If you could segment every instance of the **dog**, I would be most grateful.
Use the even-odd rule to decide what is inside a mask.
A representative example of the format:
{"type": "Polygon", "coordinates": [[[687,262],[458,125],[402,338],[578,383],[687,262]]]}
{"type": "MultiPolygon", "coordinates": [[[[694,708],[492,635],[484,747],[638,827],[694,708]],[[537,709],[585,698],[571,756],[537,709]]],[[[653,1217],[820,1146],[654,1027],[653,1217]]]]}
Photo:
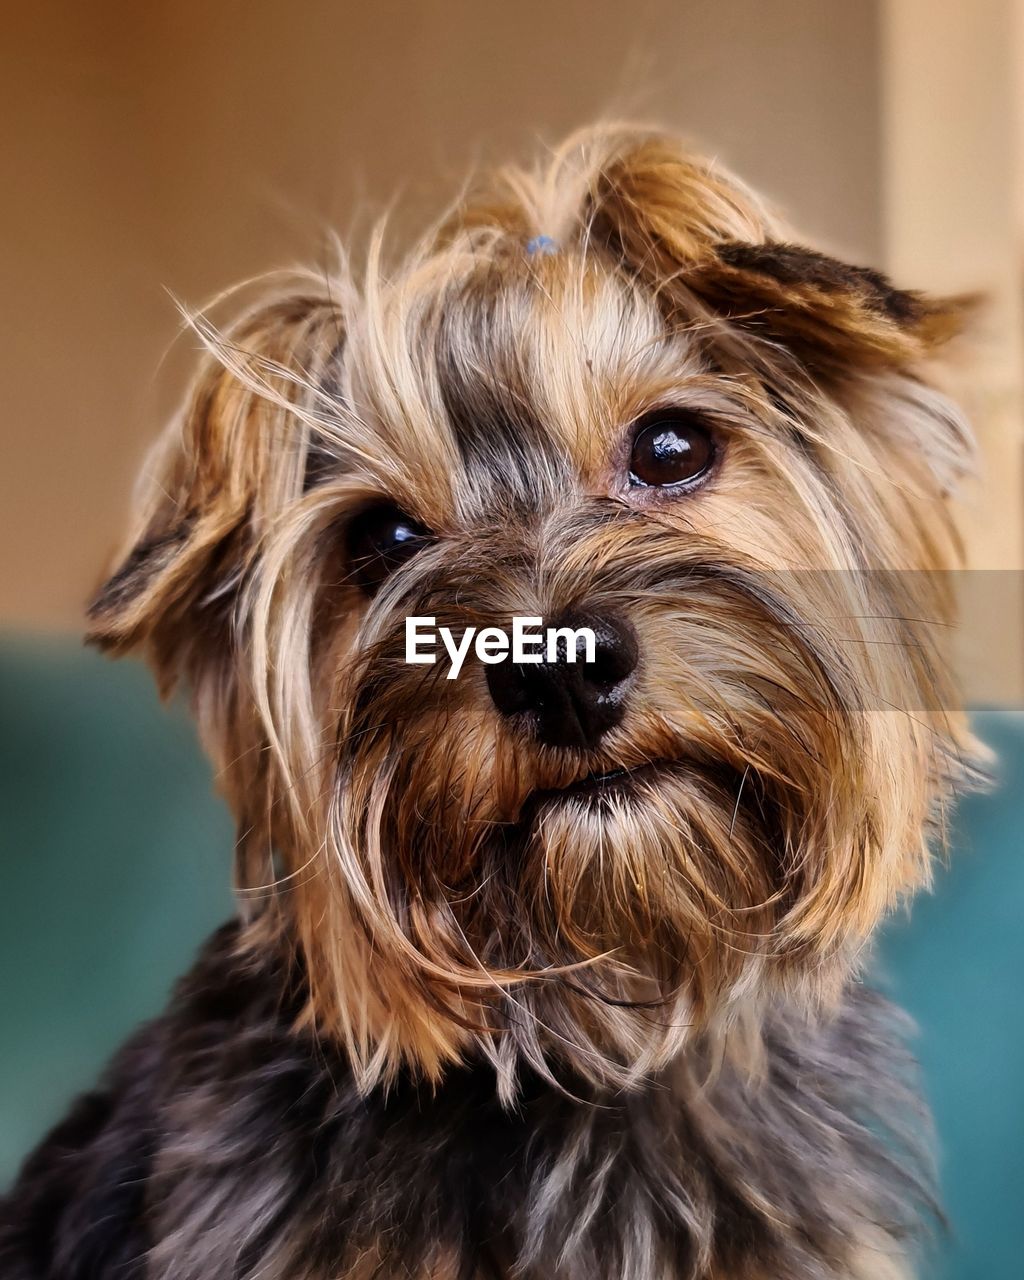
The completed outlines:
{"type": "Polygon", "coordinates": [[[778,217],[740,181],[661,131],[605,124],[575,135],[531,169],[506,168],[475,187],[397,263],[376,233],[360,266],[275,277],[230,327],[194,317],[205,356],[185,409],[150,458],[126,552],[90,607],[90,640],[112,654],[145,654],[164,694],[184,686],[237,825],[238,916],[212,938],[160,1017],[139,1032],[26,1163],[1,1212],[0,1271],[5,1280],[893,1280],[913,1274],[921,1238],[939,1217],[924,1111],[899,1014],[862,981],[868,942],[883,916],[927,883],[955,796],[977,778],[981,752],[960,709],[945,640],[956,614],[949,576],[962,561],[953,501],[974,451],[969,428],[934,376],[944,345],[964,328],[964,301],[928,297],[797,243],[778,217]],[[563,638],[533,663],[470,654],[458,672],[405,660],[406,623],[427,618],[453,635],[540,619],[563,638]]]}

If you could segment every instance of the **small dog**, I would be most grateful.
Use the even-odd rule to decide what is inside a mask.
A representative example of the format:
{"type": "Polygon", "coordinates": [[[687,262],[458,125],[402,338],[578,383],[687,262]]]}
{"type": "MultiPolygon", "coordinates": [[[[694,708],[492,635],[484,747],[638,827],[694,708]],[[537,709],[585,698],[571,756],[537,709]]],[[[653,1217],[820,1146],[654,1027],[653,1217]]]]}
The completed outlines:
{"type": "Polygon", "coordinates": [[[91,640],[113,653],[145,652],[164,692],[184,683],[236,820],[239,917],[213,938],[161,1017],[142,1030],[30,1159],[2,1210],[0,1261],[3,1280],[622,1280],[889,1280],[910,1275],[920,1227],[935,1215],[925,1124],[896,1015],[857,978],[865,944],[886,912],[924,884],[953,794],[972,780],[979,752],[958,709],[942,638],[954,616],[948,573],[961,559],[949,501],[971,458],[970,430],[927,375],[938,348],[962,327],[963,306],[895,288],[885,277],[800,247],[741,183],[658,132],[607,126],[575,136],[535,171],[507,170],[461,202],[396,269],[384,269],[379,234],[361,272],[289,277],[225,335],[197,319],[208,356],[183,416],[154,456],[128,554],[91,606],[91,640]],[[567,643],[536,665],[468,659],[458,677],[404,660],[406,618],[429,617],[455,634],[524,616],[593,631],[593,660],[570,663],[567,643]]]}

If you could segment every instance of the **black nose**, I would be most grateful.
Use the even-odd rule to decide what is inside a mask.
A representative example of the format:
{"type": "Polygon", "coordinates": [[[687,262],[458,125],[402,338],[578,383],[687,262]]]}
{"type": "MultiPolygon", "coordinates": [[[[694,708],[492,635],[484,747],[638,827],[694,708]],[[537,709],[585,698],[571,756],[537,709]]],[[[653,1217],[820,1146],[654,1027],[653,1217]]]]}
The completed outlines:
{"type": "Polygon", "coordinates": [[[548,628],[569,628],[576,633],[572,646],[567,635],[558,636],[553,661],[547,661],[546,646],[538,651],[543,659],[540,663],[516,664],[509,660],[486,667],[486,676],[492,700],[503,716],[529,715],[538,740],[552,747],[586,749],[596,747],[604,734],[622,720],[628,679],[637,666],[639,650],[634,628],[620,618],[575,609],[546,624],[548,628]],[[587,662],[585,636],[578,633],[582,627],[594,630],[594,661],[587,662]],[[571,646],[575,661],[569,661],[571,646]]]}

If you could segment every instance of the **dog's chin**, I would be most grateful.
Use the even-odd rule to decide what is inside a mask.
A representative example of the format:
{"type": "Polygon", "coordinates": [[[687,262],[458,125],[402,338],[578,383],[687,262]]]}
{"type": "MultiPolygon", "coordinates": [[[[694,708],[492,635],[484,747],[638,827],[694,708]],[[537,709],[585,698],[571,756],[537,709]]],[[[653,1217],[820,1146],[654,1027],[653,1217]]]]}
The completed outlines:
{"type": "Polygon", "coordinates": [[[579,865],[588,864],[598,876],[628,863],[632,879],[649,877],[643,862],[678,866],[681,840],[685,844],[693,837],[690,816],[699,797],[706,798],[700,769],[682,760],[654,759],[637,765],[590,773],[560,787],[537,790],[531,795],[521,814],[521,829],[529,842],[543,849],[546,859],[571,859],[579,865]]]}
{"type": "Polygon", "coordinates": [[[727,929],[735,928],[743,951],[757,947],[757,935],[770,927],[771,903],[778,889],[769,848],[777,842],[768,826],[767,809],[753,801],[753,789],[721,763],[680,757],[649,760],[633,766],[588,774],[558,788],[535,792],[524,814],[521,830],[547,887],[545,900],[554,900],[572,919],[609,946],[658,938],[659,944],[675,954],[686,938],[704,934],[712,952],[727,929]]]}
{"type": "Polygon", "coordinates": [[[660,807],[671,799],[674,781],[684,769],[680,762],[657,759],[633,766],[621,766],[589,773],[563,786],[537,789],[531,793],[523,807],[521,820],[524,825],[534,827],[559,818],[600,823],[625,816],[630,811],[639,812],[650,806],[660,807]]]}

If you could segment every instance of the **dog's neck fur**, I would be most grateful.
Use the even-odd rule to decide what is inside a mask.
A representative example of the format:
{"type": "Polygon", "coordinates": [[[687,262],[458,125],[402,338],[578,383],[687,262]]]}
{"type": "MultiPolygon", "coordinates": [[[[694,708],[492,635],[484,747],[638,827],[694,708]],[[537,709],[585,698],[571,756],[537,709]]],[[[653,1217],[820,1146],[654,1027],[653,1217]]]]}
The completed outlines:
{"type": "Polygon", "coordinates": [[[0,1260],[5,1277],[61,1276],[60,1257],[76,1257],[75,1275],[154,1280],[329,1280],[403,1276],[424,1280],[490,1280],[510,1276],[565,1280],[778,1280],[863,1280],[902,1275],[904,1251],[932,1202],[914,1131],[919,1114],[887,1005],[862,987],[852,986],[836,1019],[812,1028],[779,1011],[765,1031],[766,1066],[762,1079],[746,1082],[727,1066],[709,1076],[697,1052],[634,1093],[598,1096],[587,1086],[561,1091],[526,1073],[515,1109],[500,1105],[490,1067],[454,1068],[436,1089],[405,1079],[361,1097],[342,1056],[295,1025],[296,980],[284,963],[240,954],[236,926],[219,933],[181,985],[169,1011],[121,1052],[102,1091],[86,1098],[27,1166],[0,1228],[0,1260]],[[33,1270],[22,1260],[45,1239],[50,1269],[33,1270]]]}

